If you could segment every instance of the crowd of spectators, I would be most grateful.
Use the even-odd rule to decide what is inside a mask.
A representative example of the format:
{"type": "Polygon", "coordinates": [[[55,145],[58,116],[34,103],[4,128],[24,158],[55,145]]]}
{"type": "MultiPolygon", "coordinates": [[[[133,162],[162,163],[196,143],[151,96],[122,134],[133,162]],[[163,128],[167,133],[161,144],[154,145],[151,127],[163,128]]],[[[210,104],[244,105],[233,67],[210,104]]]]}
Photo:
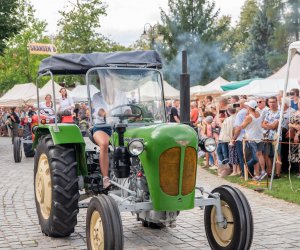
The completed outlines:
{"type": "MultiPolygon", "coordinates": [[[[282,101],[282,91],[276,96],[272,96],[268,98],[243,96],[219,97],[206,96],[204,99],[191,102],[190,107],[190,123],[198,132],[199,136],[204,137],[210,137],[215,139],[217,143],[217,151],[211,154],[200,152],[200,155],[205,157],[205,168],[216,169],[222,176],[222,170],[231,167],[230,176],[240,175],[243,179],[245,175],[244,169],[247,169],[249,175],[255,180],[261,180],[271,175],[276,141],[279,136],[279,142],[277,156],[275,163],[275,172],[274,179],[280,178],[283,171],[287,171],[290,165],[297,172],[296,176],[300,179],[300,101],[298,89],[292,89],[289,93],[283,104],[282,101]],[[279,124],[281,107],[283,110],[283,119],[281,124],[279,124]],[[281,134],[277,135],[278,126],[281,126],[281,134]],[[247,168],[244,167],[246,163],[247,168]]],[[[179,101],[175,100],[171,106],[170,102],[166,103],[167,114],[170,122],[179,122],[179,101]]]]}
{"type": "MultiPolygon", "coordinates": [[[[26,117],[30,117],[36,113],[37,107],[36,105],[24,105],[21,107],[0,107],[0,136],[5,137],[9,136],[12,137],[12,142],[14,139],[14,137],[18,136],[20,130],[24,125],[24,120],[26,117]]],[[[88,127],[89,119],[90,121],[89,109],[86,103],[82,102],[74,104],[72,98],[66,96],[62,94],[62,96],[57,109],[59,117],[63,115],[68,115],[73,116],[75,123],[88,127]]],[[[47,94],[44,101],[40,103],[39,107],[41,115],[44,115],[50,117],[54,117],[55,113],[54,107],[54,103],[52,101],[52,96],[49,94],[47,94]]]]}
{"type": "MultiPolygon", "coordinates": [[[[272,96],[268,98],[260,97],[235,96],[227,97],[213,97],[208,95],[204,99],[190,102],[190,123],[195,129],[200,137],[214,138],[217,143],[217,150],[212,154],[200,152],[205,158],[205,167],[218,170],[220,173],[226,166],[230,166],[232,176],[239,175],[244,178],[244,165],[248,166],[249,174],[256,180],[261,180],[271,173],[274,155],[274,147],[276,139],[279,137],[280,143],[278,149],[278,156],[275,162],[276,169],[274,179],[280,178],[282,171],[286,171],[290,163],[297,172],[297,177],[300,179],[300,102],[299,89],[292,89],[289,93],[283,104],[282,101],[282,92],[276,96],[272,96]],[[283,120],[281,126],[282,133],[277,136],[281,109],[283,109],[283,120]]],[[[18,129],[22,127],[22,122],[26,116],[31,115],[35,112],[35,107],[27,105],[20,108],[16,107],[9,108],[5,107],[0,107],[0,136],[12,136],[12,139],[18,135],[18,129]]],[[[66,90],[62,87],[61,92],[61,96],[58,107],[58,115],[73,115],[78,124],[83,123],[88,126],[90,117],[89,108],[84,102],[74,104],[72,98],[68,97],[66,90]]],[[[166,101],[166,108],[167,118],[169,122],[180,122],[180,101],[177,99],[172,102],[166,101]]],[[[40,110],[47,115],[54,115],[52,99],[51,94],[45,96],[45,101],[40,104],[40,110]]],[[[138,102],[133,92],[130,98],[130,103],[138,102]]]]}

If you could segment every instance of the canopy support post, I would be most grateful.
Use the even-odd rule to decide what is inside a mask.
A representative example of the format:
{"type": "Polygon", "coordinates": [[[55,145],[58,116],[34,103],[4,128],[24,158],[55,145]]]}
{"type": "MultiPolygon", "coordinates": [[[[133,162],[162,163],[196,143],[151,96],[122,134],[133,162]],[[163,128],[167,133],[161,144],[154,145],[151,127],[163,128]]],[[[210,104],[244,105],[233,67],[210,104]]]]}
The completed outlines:
{"type": "Polygon", "coordinates": [[[282,128],[281,126],[283,119],[284,105],[286,96],[286,92],[288,83],[289,74],[289,70],[293,54],[292,55],[292,50],[293,49],[289,48],[287,62],[287,68],[285,77],[285,81],[283,93],[283,97],[281,103],[280,117],[277,130],[277,136],[275,145],[274,154],[273,160],[272,167],[271,179],[269,189],[270,190],[272,189],[273,179],[274,179],[274,175],[278,153],[279,141],[281,133],[282,128]]]}

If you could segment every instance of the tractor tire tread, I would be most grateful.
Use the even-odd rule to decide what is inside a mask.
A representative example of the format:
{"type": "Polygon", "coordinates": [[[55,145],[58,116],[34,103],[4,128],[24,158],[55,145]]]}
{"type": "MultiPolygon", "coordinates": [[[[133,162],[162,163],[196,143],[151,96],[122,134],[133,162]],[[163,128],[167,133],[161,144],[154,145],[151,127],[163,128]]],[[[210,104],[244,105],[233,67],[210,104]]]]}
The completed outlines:
{"type": "Polygon", "coordinates": [[[224,247],[220,246],[215,240],[212,234],[211,229],[211,216],[212,206],[205,207],[204,216],[205,229],[209,244],[212,249],[216,249],[221,250],[221,249],[232,250],[238,249],[239,250],[250,249],[252,241],[253,235],[253,222],[251,209],[249,204],[245,196],[237,189],[227,185],[223,185],[214,189],[211,193],[220,193],[221,197],[220,198],[228,204],[231,209],[234,218],[235,224],[234,234],[231,242],[228,246],[224,247]]]}
{"type": "MultiPolygon", "coordinates": [[[[41,153],[45,153],[47,156],[49,161],[52,178],[52,206],[49,218],[46,220],[39,214],[38,201],[37,204],[37,209],[42,230],[46,235],[53,237],[65,237],[74,232],[74,229],[77,223],[77,215],[79,211],[78,206],[79,197],[77,172],[76,163],[76,157],[74,148],[70,145],[54,145],[50,134],[42,137],[37,149],[35,164],[36,166],[38,163],[38,158],[41,153]],[[67,167],[68,171],[64,171],[67,167]],[[64,155],[64,158],[61,156],[64,155]]],[[[35,166],[35,172],[37,167],[35,166]]]]}

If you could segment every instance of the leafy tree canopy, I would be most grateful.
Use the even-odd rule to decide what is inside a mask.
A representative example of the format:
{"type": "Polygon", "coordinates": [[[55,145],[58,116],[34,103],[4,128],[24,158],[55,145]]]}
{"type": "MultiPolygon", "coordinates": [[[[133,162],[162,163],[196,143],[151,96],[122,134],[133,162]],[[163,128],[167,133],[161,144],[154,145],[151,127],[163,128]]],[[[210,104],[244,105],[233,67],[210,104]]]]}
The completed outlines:
{"type": "Polygon", "coordinates": [[[22,27],[22,23],[19,17],[18,8],[19,1],[17,0],[8,0],[10,1],[1,0],[0,7],[0,54],[2,54],[7,42],[8,41],[10,37],[14,36],[22,27]]]}
{"type": "Polygon", "coordinates": [[[293,39],[291,40],[295,41],[299,41],[300,23],[300,1],[298,0],[287,0],[285,3],[284,10],[284,14],[286,22],[287,29],[289,33],[292,37],[293,39]]]}
{"type": "Polygon", "coordinates": [[[59,12],[62,17],[58,22],[59,32],[56,38],[56,42],[58,46],[59,53],[69,53],[73,52],[80,53],[89,53],[97,51],[105,51],[125,49],[125,47],[121,46],[105,37],[99,32],[101,26],[100,19],[101,17],[106,15],[106,11],[107,5],[101,0],[77,0],[76,4],[72,4],[68,10],[59,12]]]}
{"type": "Polygon", "coordinates": [[[45,32],[46,22],[37,20],[34,15],[35,11],[33,7],[28,0],[19,0],[18,12],[21,16],[20,20],[23,24],[23,27],[18,34],[8,40],[6,44],[7,46],[2,57],[0,57],[0,91],[7,90],[15,84],[23,83],[34,82],[36,78],[39,64],[42,59],[47,56],[41,55],[33,55],[29,54],[28,44],[32,42],[44,42],[49,43],[49,39],[42,34],[45,32]]]}
{"type": "Polygon", "coordinates": [[[280,18],[280,9],[278,4],[279,0],[264,0],[254,19],[252,26],[251,25],[249,36],[246,43],[247,47],[244,53],[241,58],[241,78],[243,79],[257,77],[266,77],[271,74],[271,68],[268,61],[272,52],[274,52],[271,45],[273,41],[276,27],[278,27],[280,18]]]}

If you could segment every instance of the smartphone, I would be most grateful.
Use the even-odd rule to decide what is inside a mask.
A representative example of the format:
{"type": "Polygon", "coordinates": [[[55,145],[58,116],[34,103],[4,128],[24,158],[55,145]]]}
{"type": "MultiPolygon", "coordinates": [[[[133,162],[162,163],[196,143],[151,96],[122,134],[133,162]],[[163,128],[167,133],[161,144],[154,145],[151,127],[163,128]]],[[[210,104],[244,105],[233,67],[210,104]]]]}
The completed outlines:
{"type": "Polygon", "coordinates": [[[234,103],[233,106],[233,108],[237,108],[241,106],[240,105],[239,103],[234,103]]]}

